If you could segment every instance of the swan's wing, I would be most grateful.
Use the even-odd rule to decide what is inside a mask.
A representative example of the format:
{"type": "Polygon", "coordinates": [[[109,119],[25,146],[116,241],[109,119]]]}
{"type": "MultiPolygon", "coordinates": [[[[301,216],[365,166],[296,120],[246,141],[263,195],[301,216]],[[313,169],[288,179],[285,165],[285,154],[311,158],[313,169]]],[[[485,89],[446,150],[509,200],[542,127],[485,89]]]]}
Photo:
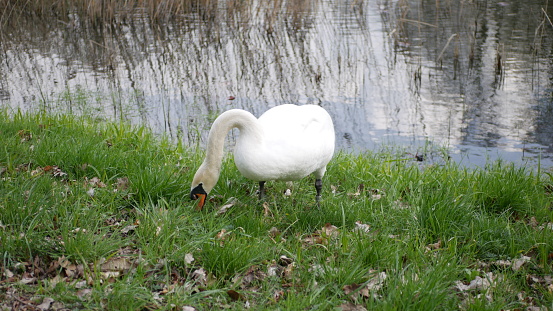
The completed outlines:
{"type": "MultiPolygon", "coordinates": [[[[282,105],[274,108],[262,115],[259,120],[264,129],[264,142],[263,155],[258,159],[263,159],[265,168],[271,167],[284,175],[303,177],[325,166],[333,156],[335,138],[332,120],[326,111],[319,106],[311,105],[300,106],[290,105],[282,105]]],[[[285,176],[278,179],[286,179],[285,176]]]]}

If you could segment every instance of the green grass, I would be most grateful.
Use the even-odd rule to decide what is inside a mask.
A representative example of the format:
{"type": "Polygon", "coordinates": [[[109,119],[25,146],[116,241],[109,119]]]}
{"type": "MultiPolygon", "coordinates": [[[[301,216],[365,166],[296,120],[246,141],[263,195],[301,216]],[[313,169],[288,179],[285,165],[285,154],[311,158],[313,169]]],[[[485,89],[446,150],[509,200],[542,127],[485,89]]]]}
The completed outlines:
{"type": "Polygon", "coordinates": [[[369,310],[487,310],[522,309],[532,306],[553,308],[552,262],[553,258],[553,182],[550,171],[539,172],[498,161],[480,169],[466,169],[449,162],[443,165],[420,165],[392,153],[336,154],[324,179],[324,195],[320,210],[314,203],[315,192],[312,177],[294,183],[291,196],[285,196],[286,183],[268,182],[266,210],[256,199],[256,183],[241,177],[229,156],[224,160],[222,176],[203,212],[196,212],[188,197],[190,181],[203,158],[203,151],[187,149],[165,138],[156,136],[144,128],[77,117],[1,112],[0,121],[0,252],[1,256],[0,307],[40,304],[46,296],[64,308],[99,310],[176,310],[188,305],[200,310],[216,309],[291,310],[330,310],[362,305],[369,310]],[[469,286],[478,277],[491,278],[492,285],[461,291],[458,284],[469,286]],[[234,197],[234,205],[221,215],[216,211],[234,197]],[[370,232],[356,230],[356,222],[370,226],[370,232]],[[524,256],[530,258],[518,268],[514,264],[524,256]],[[322,232],[333,225],[333,232],[322,232]]]}

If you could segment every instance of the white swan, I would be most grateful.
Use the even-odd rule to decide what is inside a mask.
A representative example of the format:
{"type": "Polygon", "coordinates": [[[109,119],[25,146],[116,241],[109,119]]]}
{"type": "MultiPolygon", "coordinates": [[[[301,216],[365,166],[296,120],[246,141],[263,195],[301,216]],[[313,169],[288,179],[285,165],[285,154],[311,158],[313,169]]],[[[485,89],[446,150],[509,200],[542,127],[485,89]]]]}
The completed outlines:
{"type": "Polygon", "coordinates": [[[248,112],[240,109],[232,109],[221,114],[214,122],[209,133],[205,158],[195,175],[192,182],[190,196],[192,200],[200,199],[197,209],[202,210],[208,194],[216,184],[219,178],[224,151],[224,141],[227,134],[232,128],[238,128],[240,132],[234,150],[234,161],[241,174],[245,177],[260,182],[259,199],[264,197],[264,183],[269,180],[290,181],[301,179],[313,173],[316,179],[315,186],[317,194],[316,199],[318,204],[321,196],[322,180],[327,165],[333,156],[335,144],[335,136],[333,123],[329,114],[322,107],[315,105],[308,105],[298,106],[290,104],[286,104],[272,108],[266,112],[258,119],[248,112]]]}

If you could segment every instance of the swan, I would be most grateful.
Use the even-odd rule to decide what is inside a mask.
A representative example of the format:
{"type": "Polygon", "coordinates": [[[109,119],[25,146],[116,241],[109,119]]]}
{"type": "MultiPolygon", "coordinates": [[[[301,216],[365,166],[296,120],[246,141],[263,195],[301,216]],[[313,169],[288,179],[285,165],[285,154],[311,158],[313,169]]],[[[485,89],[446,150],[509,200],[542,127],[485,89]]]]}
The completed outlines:
{"type": "Polygon", "coordinates": [[[233,128],[239,128],[239,135],[234,150],[234,161],[239,171],[244,177],[259,182],[259,199],[264,199],[264,185],[266,181],[294,181],[305,177],[312,173],[315,177],[316,201],[318,205],[321,197],[322,178],[326,171],[326,167],[333,156],[335,145],[335,133],[332,119],[325,109],[317,105],[307,105],[299,106],[291,104],[283,104],[270,109],[257,118],[248,111],[237,109],[228,110],[221,114],[214,122],[209,132],[205,159],[196,172],[192,181],[190,197],[193,201],[199,198],[197,210],[202,210],[208,195],[219,179],[224,151],[224,141],[227,134],[233,128]]]}

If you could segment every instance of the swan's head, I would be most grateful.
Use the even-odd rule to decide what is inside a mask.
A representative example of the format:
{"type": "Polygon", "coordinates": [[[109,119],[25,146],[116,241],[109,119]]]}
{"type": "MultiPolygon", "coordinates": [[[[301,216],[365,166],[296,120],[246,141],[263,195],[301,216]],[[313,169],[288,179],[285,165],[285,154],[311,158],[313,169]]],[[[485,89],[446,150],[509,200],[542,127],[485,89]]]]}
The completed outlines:
{"type": "Polygon", "coordinates": [[[207,198],[208,193],[213,189],[218,180],[219,174],[218,170],[214,170],[207,168],[203,164],[198,170],[195,175],[191,187],[191,191],[190,196],[191,200],[195,200],[199,199],[197,207],[197,210],[202,210],[207,198]]]}

